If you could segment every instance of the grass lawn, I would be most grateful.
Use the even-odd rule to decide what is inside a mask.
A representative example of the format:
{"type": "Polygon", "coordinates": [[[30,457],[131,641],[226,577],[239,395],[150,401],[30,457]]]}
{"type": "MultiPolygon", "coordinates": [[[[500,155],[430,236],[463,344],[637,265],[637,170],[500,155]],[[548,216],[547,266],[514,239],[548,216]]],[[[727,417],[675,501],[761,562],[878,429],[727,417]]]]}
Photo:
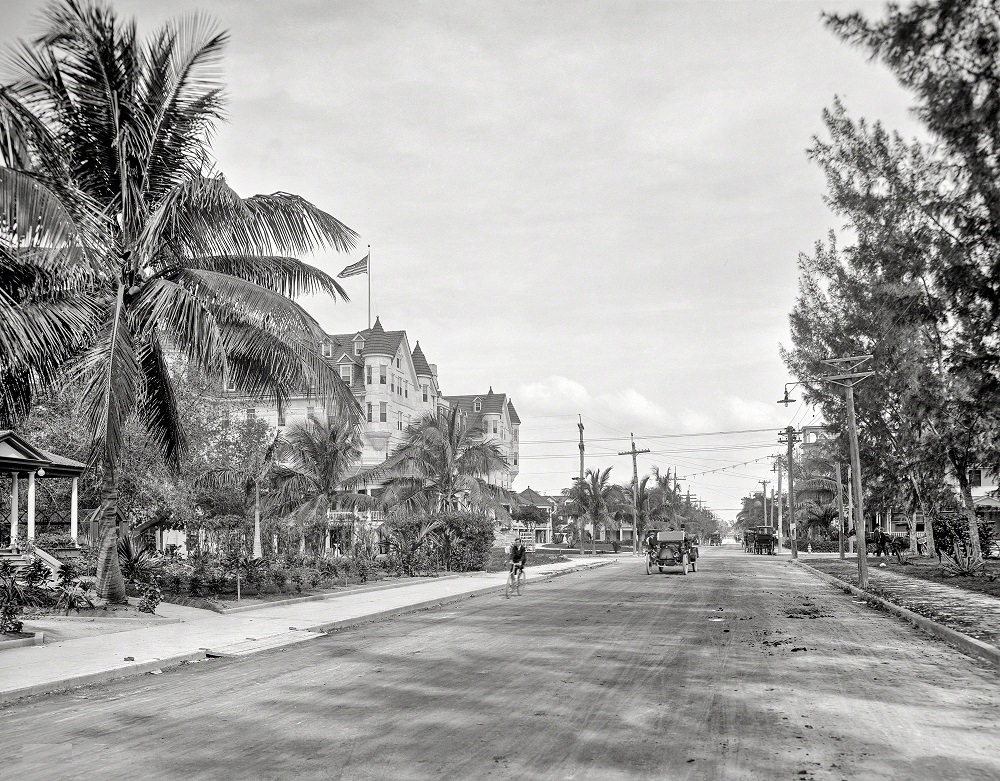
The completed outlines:
{"type": "MultiPolygon", "coordinates": [[[[948,585],[1000,598],[1000,559],[987,559],[985,573],[974,577],[949,575],[935,558],[911,558],[908,564],[900,564],[894,557],[879,559],[869,555],[868,560],[870,569],[889,570],[897,574],[948,585]],[[880,567],[880,563],[886,563],[885,569],[880,567]],[[990,576],[995,577],[991,582],[990,576]]],[[[855,557],[848,557],[843,562],[839,559],[802,557],[804,562],[822,571],[835,575],[851,582],[856,582],[857,562],[855,557]]]]}

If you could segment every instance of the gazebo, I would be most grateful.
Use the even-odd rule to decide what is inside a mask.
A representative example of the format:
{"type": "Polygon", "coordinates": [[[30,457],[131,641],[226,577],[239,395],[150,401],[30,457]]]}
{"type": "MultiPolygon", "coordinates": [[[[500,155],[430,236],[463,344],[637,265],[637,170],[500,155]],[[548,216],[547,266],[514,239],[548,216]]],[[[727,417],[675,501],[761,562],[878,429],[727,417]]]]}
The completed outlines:
{"type": "Polygon", "coordinates": [[[20,486],[22,481],[26,481],[26,537],[31,540],[35,538],[36,502],[36,479],[50,479],[55,478],[72,479],[70,515],[70,535],[75,542],[78,536],[78,478],[87,469],[85,464],[35,447],[12,430],[0,430],[0,477],[6,475],[10,481],[10,538],[12,546],[19,533],[20,499],[20,486]]]}

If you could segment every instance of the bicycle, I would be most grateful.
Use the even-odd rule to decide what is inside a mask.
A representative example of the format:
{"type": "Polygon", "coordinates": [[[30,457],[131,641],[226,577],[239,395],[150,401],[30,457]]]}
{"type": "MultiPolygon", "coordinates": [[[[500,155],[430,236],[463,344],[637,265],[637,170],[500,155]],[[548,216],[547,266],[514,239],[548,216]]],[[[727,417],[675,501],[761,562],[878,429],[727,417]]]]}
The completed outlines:
{"type": "Polygon", "coordinates": [[[509,599],[512,593],[516,593],[518,596],[522,595],[526,578],[524,571],[523,564],[515,564],[511,566],[510,572],[505,585],[505,597],[509,599]]]}

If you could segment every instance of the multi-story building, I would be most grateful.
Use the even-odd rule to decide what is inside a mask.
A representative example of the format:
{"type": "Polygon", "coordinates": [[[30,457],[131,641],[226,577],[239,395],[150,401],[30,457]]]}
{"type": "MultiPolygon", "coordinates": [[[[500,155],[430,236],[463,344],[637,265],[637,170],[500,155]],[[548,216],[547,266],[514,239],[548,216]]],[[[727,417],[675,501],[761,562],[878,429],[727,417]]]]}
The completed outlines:
{"type": "Polygon", "coordinates": [[[497,444],[506,462],[506,466],[502,469],[491,473],[485,478],[489,483],[510,490],[519,471],[519,432],[520,420],[512,402],[505,394],[495,394],[491,386],[487,394],[451,396],[444,397],[450,408],[457,407],[467,426],[480,428],[486,441],[492,440],[497,444]]]}
{"type": "MultiPolygon", "coordinates": [[[[328,335],[321,345],[321,353],[338,371],[342,380],[349,385],[363,412],[361,470],[376,465],[385,460],[402,441],[404,433],[410,422],[438,409],[447,410],[457,406],[466,425],[482,428],[485,439],[497,442],[508,466],[484,478],[491,484],[510,489],[518,472],[518,429],[520,422],[513,404],[506,394],[495,394],[491,388],[486,394],[447,397],[442,394],[436,365],[429,363],[419,343],[411,348],[406,331],[386,331],[377,317],[373,327],[356,332],[328,335]]],[[[281,409],[268,402],[248,402],[247,414],[263,419],[279,429],[306,421],[309,417],[329,414],[330,404],[313,390],[308,389],[290,397],[281,409]]]]}

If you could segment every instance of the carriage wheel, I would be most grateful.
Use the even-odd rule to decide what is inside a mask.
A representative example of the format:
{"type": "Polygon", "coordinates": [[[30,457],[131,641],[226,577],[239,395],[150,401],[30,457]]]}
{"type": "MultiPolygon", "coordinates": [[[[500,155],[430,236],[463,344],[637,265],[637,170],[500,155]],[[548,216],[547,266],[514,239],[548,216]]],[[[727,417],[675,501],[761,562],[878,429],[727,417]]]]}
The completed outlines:
{"type": "Polygon", "coordinates": [[[689,556],[686,552],[682,557],[683,574],[687,575],[689,571],[690,561],[689,556]]]}

